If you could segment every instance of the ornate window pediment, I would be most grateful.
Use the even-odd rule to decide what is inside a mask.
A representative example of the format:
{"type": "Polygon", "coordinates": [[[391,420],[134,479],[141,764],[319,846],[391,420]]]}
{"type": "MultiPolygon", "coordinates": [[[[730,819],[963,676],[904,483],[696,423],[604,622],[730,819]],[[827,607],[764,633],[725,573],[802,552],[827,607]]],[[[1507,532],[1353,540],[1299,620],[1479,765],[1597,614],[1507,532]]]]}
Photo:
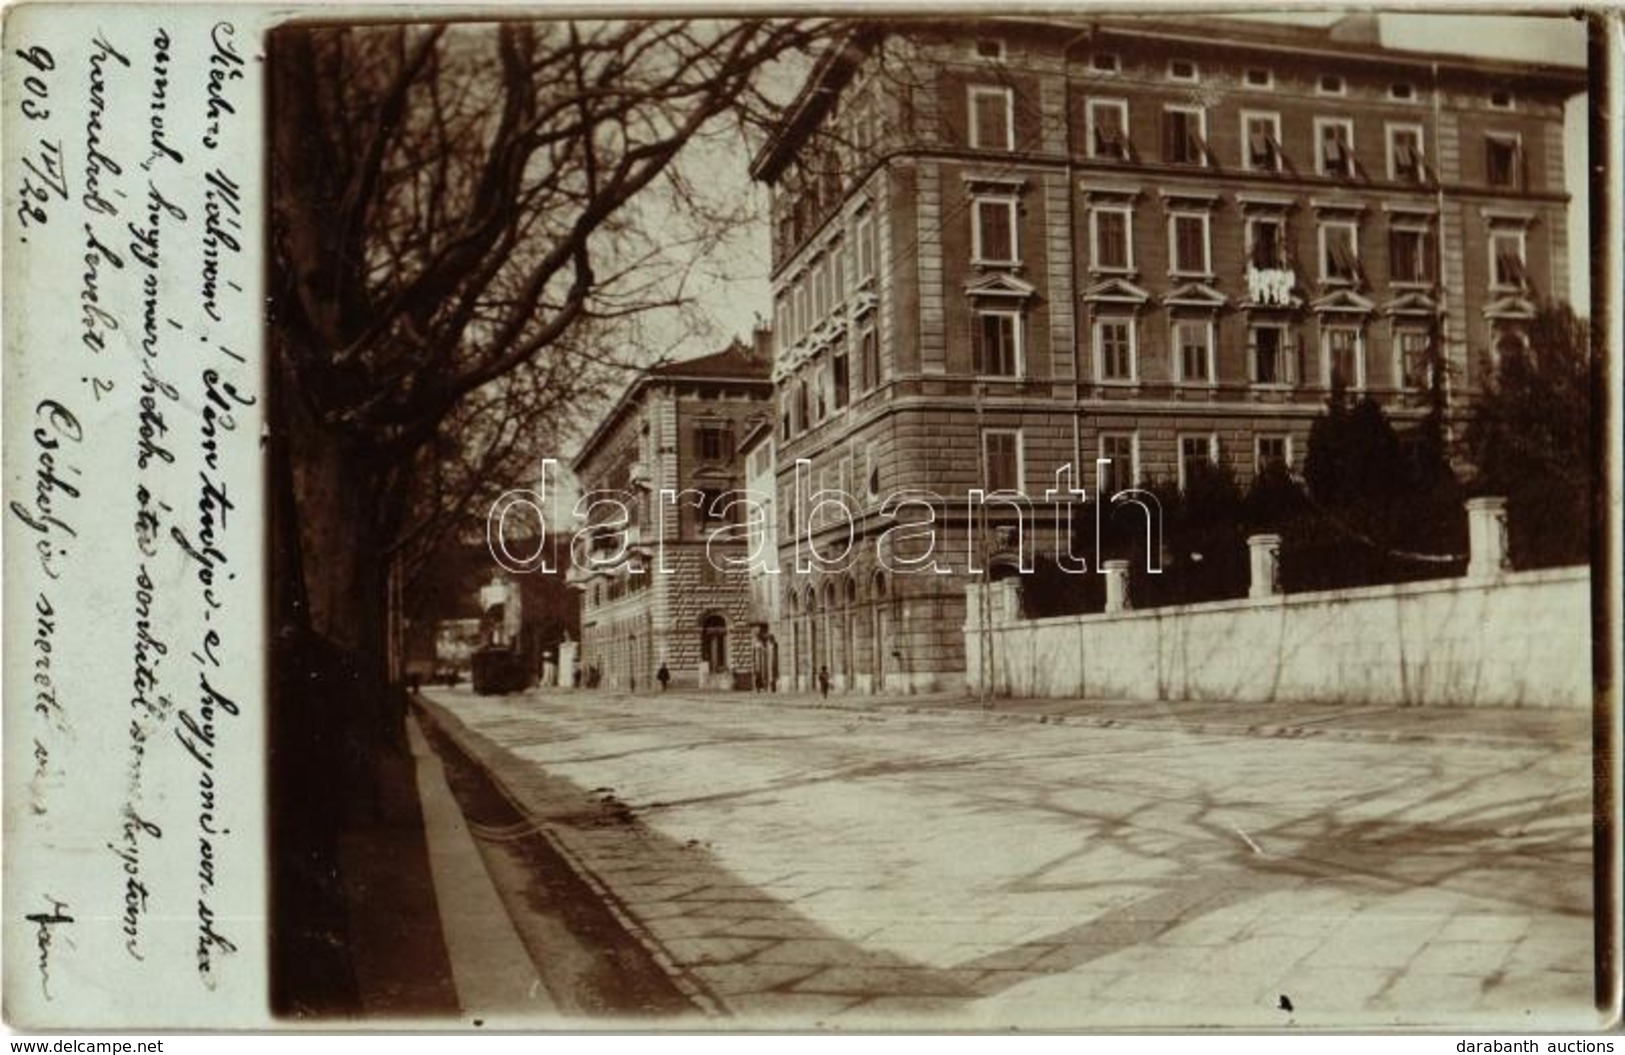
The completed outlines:
{"type": "Polygon", "coordinates": [[[1114,303],[1130,305],[1137,309],[1144,306],[1150,302],[1151,296],[1146,290],[1122,278],[1110,278],[1084,289],[1082,296],[1083,301],[1094,303],[1114,303]]]}
{"type": "Polygon", "coordinates": [[[1408,315],[1415,316],[1433,316],[1438,313],[1439,303],[1435,298],[1423,292],[1418,291],[1404,294],[1395,298],[1383,307],[1383,313],[1390,316],[1408,315]]]}
{"type": "Polygon", "coordinates": [[[1036,287],[1011,274],[1005,273],[993,273],[965,284],[965,291],[968,296],[1009,299],[1027,299],[1036,295],[1036,287]]]}
{"type": "Polygon", "coordinates": [[[1376,307],[1375,302],[1347,288],[1336,290],[1311,302],[1310,309],[1317,313],[1365,314],[1373,312],[1376,307]]]}
{"type": "Polygon", "coordinates": [[[1191,282],[1179,286],[1163,296],[1162,300],[1165,305],[1172,307],[1213,310],[1218,310],[1228,305],[1229,299],[1210,285],[1200,282],[1191,282]]]}
{"type": "Polygon", "coordinates": [[[1534,318],[1536,311],[1535,303],[1526,297],[1513,294],[1496,298],[1487,305],[1484,310],[1485,317],[1491,319],[1509,319],[1526,320],[1534,318]]]}

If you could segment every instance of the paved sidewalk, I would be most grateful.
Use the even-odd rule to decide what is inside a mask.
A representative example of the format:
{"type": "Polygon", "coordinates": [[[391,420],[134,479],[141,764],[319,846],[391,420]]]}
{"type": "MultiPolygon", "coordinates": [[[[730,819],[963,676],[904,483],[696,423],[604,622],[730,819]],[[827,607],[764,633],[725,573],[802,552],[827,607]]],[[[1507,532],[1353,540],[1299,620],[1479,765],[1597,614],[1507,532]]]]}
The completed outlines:
{"type": "Polygon", "coordinates": [[[1575,1030],[1596,1024],[1591,1008],[1589,716],[1540,712],[998,701],[992,710],[955,696],[845,700],[754,695],[629,697],[587,692],[491,699],[435,690],[432,711],[614,904],[620,917],[710,1005],[748,1024],[788,1027],[1097,1028],[1166,1025],[1266,1028],[1384,1025],[1575,1030]]]}

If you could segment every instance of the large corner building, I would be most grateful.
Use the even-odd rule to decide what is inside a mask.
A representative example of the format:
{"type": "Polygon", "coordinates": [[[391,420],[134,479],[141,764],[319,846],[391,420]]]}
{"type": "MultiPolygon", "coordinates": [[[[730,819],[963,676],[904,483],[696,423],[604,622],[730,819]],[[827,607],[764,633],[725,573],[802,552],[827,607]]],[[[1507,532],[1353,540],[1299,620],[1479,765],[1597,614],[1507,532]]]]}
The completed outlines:
{"type": "Polygon", "coordinates": [[[963,667],[964,575],[977,542],[962,500],[971,488],[1020,490],[1038,501],[1062,464],[1077,466],[1091,495],[1142,479],[1182,480],[1195,461],[1225,463],[1244,485],[1263,462],[1301,462],[1310,426],[1334,384],[1377,397],[1400,423],[1419,414],[1424,389],[1441,360],[1453,405],[1469,400],[1499,351],[1520,340],[1540,300],[1568,296],[1563,106],[1585,86],[1579,71],[1397,50],[1379,42],[1375,15],[1355,15],[1324,30],[1222,20],[1020,18],[868,24],[819,61],[790,113],[753,162],[753,176],[771,186],[780,565],[791,571],[797,536],[840,549],[846,523],[798,522],[796,460],[811,463],[802,489],[841,488],[856,506],[854,556],[840,568],[779,576],[784,675],[804,688],[823,666],[843,690],[952,686],[963,667]],[[883,497],[909,488],[945,495],[934,572],[901,574],[877,553],[883,497]],[[1107,480],[1093,479],[1098,457],[1113,459],[1107,480]]]}

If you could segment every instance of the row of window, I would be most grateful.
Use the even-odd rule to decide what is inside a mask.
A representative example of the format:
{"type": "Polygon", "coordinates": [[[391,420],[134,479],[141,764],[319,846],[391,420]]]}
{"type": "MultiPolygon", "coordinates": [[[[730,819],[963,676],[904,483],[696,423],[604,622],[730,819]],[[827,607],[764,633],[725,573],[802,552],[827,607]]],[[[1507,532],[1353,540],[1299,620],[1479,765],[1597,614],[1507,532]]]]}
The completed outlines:
{"type": "MultiPolygon", "coordinates": [[[[1109,431],[1098,434],[1097,465],[1090,466],[1085,488],[1097,496],[1109,496],[1145,482],[1141,469],[1139,437],[1137,431],[1109,431]]],[[[982,485],[985,491],[1011,491],[1025,493],[1024,435],[1020,428],[988,428],[981,432],[982,485]]],[[[1180,433],[1176,438],[1178,456],[1175,468],[1178,486],[1183,491],[1199,466],[1219,464],[1219,437],[1213,433],[1180,433]]],[[[1272,466],[1293,467],[1294,441],[1289,432],[1257,433],[1253,440],[1253,470],[1260,473],[1272,466]]]]}
{"type": "Polygon", "coordinates": [[[848,274],[852,279],[853,288],[859,288],[873,280],[877,261],[874,224],[871,216],[866,212],[858,215],[854,224],[853,241],[857,248],[854,262],[845,239],[835,240],[815,257],[803,271],[792,279],[775,300],[775,328],[780,349],[792,346],[842,310],[849,297],[848,274]]]}
{"type": "MultiPolygon", "coordinates": [[[[1012,194],[974,197],[971,211],[973,264],[1020,266],[1020,201],[1012,194]]],[[[1209,280],[1215,277],[1212,255],[1212,216],[1210,208],[1170,206],[1167,217],[1169,271],[1175,277],[1209,280]]],[[[1092,257],[1089,268],[1096,273],[1135,273],[1134,206],[1109,201],[1088,207],[1092,257]]],[[[1421,215],[1394,214],[1388,224],[1389,280],[1394,283],[1430,284],[1435,280],[1435,257],[1430,220],[1421,215]]],[[[1325,218],[1317,223],[1319,278],[1324,283],[1354,283],[1366,278],[1360,263],[1360,221],[1348,218],[1325,218]]],[[[1290,268],[1287,220],[1278,214],[1244,216],[1244,244],[1248,266],[1259,271],[1290,268]]],[[[1497,289],[1526,289],[1529,281],[1526,266],[1527,232],[1519,226],[1491,229],[1488,239],[1491,285],[1497,289]]]]}
{"type": "Polygon", "coordinates": [[[799,377],[784,386],[781,410],[781,436],[786,439],[820,423],[832,414],[846,407],[855,396],[875,389],[883,381],[883,367],[879,352],[878,335],[873,327],[864,327],[858,335],[856,369],[851,360],[845,335],[837,337],[830,346],[828,355],[804,368],[799,377]]]}
{"type": "MultiPolygon", "coordinates": [[[[1207,135],[1207,107],[1190,104],[1165,104],[1161,110],[1161,161],[1176,165],[1205,167],[1216,163],[1207,135]]],[[[1014,90],[1005,86],[972,85],[968,88],[970,144],[981,150],[1014,151],[1014,90]]],[[[1131,142],[1129,101],[1125,99],[1092,98],[1086,104],[1085,152],[1091,159],[1135,161],[1131,142]]],[[[1320,176],[1347,180],[1370,173],[1355,152],[1355,120],[1345,117],[1314,117],[1314,172],[1320,176]]],[[[1238,161],[1243,171],[1281,172],[1292,164],[1283,144],[1281,115],[1276,112],[1245,110],[1240,113],[1241,144],[1238,161]]],[[[1388,180],[1420,184],[1430,179],[1422,123],[1386,122],[1386,172],[1388,180]]],[[[1492,187],[1520,189],[1525,181],[1521,139],[1516,133],[1488,133],[1485,140],[1485,180],[1492,187]]]]}
{"type": "MultiPolygon", "coordinates": [[[[1249,385],[1289,387],[1312,383],[1306,374],[1301,345],[1290,323],[1255,321],[1248,326],[1247,360],[1249,385]]],[[[1022,312],[1010,309],[982,309],[975,314],[973,335],[978,373],[984,376],[1018,378],[1026,377],[1022,312]]],[[[1139,351],[1139,320],[1128,314],[1104,314],[1093,319],[1090,330],[1094,381],[1131,384],[1151,380],[1142,374],[1139,351]]],[[[1217,385],[1216,324],[1211,318],[1184,318],[1176,316],[1169,319],[1170,377],[1172,383],[1217,385]]],[[[1319,383],[1329,388],[1339,385],[1360,391],[1367,386],[1366,344],[1363,327],[1358,326],[1321,323],[1319,383]]],[[[1403,390],[1418,391],[1426,386],[1430,341],[1428,330],[1421,327],[1395,327],[1393,375],[1403,390]]]]}
{"type": "MultiPolygon", "coordinates": [[[[1164,69],[1168,82],[1183,84],[1195,84],[1204,81],[1204,72],[1200,63],[1190,59],[1170,58],[1164,69]]],[[[1250,88],[1269,90],[1277,87],[1273,69],[1266,66],[1251,66],[1241,70],[1240,83],[1250,88]]],[[[1348,82],[1341,74],[1324,73],[1313,79],[1316,93],[1324,96],[1343,97],[1348,94],[1348,82]]],[[[1122,72],[1121,56],[1114,52],[1094,52],[1088,59],[1089,70],[1097,74],[1112,76],[1122,72]]],[[[974,51],[977,58],[1003,62],[1007,59],[1007,45],[1001,38],[982,37],[975,40],[974,51]]],[[[1412,103],[1424,101],[1425,95],[1411,81],[1394,81],[1387,84],[1386,93],[1391,101],[1412,103]]],[[[1498,88],[1490,91],[1486,98],[1491,109],[1512,110],[1516,107],[1515,95],[1508,89],[1498,88]]]]}

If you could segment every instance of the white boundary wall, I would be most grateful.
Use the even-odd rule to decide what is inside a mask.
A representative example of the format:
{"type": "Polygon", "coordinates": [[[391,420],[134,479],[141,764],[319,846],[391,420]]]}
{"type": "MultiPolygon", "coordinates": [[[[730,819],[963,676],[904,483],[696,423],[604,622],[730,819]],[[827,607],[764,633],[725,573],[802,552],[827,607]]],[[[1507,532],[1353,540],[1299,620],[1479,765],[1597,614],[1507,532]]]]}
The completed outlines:
{"type": "Polygon", "coordinates": [[[983,650],[991,649],[989,691],[1006,696],[1048,696],[1135,700],[1190,699],[1589,708],[1591,695],[1590,572],[1581,567],[1499,575],[1487,580],[1457,579],[1037,620],[1015,616],[1014,580],[968,588],[965,635],[968,689],[981,690],[983,650]],[[985,628],[979,592],[991,589],[985,628]]]}

